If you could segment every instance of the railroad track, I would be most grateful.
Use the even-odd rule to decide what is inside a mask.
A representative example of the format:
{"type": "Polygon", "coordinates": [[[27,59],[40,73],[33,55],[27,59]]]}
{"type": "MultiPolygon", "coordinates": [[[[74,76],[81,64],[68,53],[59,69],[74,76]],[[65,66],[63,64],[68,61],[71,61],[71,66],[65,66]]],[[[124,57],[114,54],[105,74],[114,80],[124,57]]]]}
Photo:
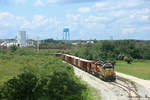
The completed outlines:
{"type": "MultiPolygon", "coordinates": [[[[150,96],[149,98],[146,94],[145,96],[138,93],[139,92],[137,88],[136,83],[130,80],[117,76],[117,83],[116,81],[114,82],[106,82],[110,84],[111,84],[120,88],[127,93],[129,100],[150,100],[150,96]]],[[[101,80],[100,78],[90,73],[88,73],[95,77],[99,78],[101,80]]],[[[77,67],[79,69],[84,71],[86,70],[81,69],[77,67]]]]}
{"type": "Polygon", "coordinates": [[[150,97],[146,96],[148,95],[142,96],[138,93],[138,91],[137,87],[135,83],[129,80],[119,77],[117,77],[117,81],[115,82],[110,82],[110,84],[114,85],[120,88],[127,93],[129,100],[150,100],[150,97]]]}

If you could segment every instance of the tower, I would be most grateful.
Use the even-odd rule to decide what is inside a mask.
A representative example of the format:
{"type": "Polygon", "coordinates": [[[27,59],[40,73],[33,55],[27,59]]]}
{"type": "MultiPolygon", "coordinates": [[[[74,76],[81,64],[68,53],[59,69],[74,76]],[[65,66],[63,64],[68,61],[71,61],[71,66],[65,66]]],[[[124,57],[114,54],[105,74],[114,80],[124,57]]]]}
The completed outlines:
{"type": "Polygon", "coordinates": [[[19,31],[18,34],[18,43],[20,47],[25,47],[26,45],[26,40],[27,36],[26,35],[26,31],[19,31]]]}
{"type": "Polygon", "coordinates": [[[70,32],[69,28],[64,28],[63,31],[63,42],[65,42],[65,43],[69,41],[70,39],[70,32]]]}

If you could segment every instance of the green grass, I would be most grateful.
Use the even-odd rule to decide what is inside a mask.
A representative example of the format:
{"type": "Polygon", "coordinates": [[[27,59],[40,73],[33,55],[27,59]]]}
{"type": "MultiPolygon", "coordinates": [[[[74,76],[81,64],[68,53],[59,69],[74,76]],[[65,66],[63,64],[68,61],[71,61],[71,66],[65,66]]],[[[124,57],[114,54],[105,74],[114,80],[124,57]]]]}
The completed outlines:
{"type": "Polygon", "coordinates": [[[25,55],[27,56],[12,55],[0,55],[0,84],[4,83],[5,82],[9,79],[15,76],[16,76],[22,72],[24,67],[32,66],[36,66],[37,64],[37,66],[41,65],[44,61],[44,59],[47,57],[41,56],[31,56],[25,55]]]}
{"type": "Polygon", "coordinates": [[[134,60],[136,61],[132,62],[132,64],[127,64],[126,62],[122,61],[118,61],[115,67],[115,69],[116,71],[124,73],[129,75],[133,75],[133,76],[147,80],[150,80],[150,60],[134,60]]]}

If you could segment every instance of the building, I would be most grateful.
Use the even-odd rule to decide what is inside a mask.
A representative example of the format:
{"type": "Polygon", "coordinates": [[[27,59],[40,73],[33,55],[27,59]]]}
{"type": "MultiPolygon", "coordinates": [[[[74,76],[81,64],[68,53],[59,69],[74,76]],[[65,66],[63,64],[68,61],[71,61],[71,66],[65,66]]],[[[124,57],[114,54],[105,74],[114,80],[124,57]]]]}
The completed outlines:
{"type": "Polygon", "coordinates": [[[27,45],[26,41],[27,39],[26,31],[19,31],[18,34],[18,43],[20,47],[26,47],[27,45]]]}
{"type": "Polygon", "coordinates": [[[0,45],[0,47],[8,47],[6,48],[13,46],[18,46],[18,43],[14,40],[7,40],[3,41],[0,45]]]}

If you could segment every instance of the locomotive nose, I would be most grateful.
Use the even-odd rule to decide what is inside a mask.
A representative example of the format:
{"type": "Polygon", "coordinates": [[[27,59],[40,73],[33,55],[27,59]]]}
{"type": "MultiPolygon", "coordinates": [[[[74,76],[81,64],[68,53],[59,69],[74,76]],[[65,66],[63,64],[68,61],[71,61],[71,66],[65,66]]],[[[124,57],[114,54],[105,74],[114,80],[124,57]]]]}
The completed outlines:
{"type": "Polygon", "coordinates": [[[107,70],[107,76],[112,76],[114,72],[115,71],[111,68],[110,68],[108,69],[107,70]]]}

